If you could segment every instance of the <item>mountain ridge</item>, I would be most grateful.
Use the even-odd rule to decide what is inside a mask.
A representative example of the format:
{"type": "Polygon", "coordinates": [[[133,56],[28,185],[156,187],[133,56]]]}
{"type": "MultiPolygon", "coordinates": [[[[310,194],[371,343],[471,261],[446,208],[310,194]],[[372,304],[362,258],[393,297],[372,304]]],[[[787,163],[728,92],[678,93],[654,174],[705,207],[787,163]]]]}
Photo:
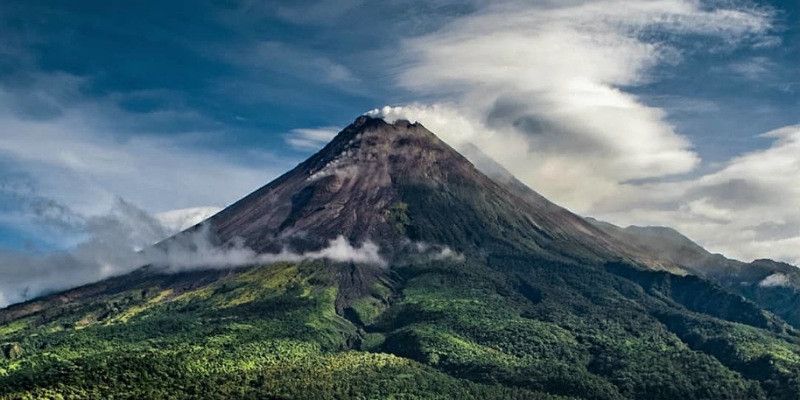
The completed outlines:
{"type": "Polygon", "coordinates": [[[800,332],[776,315],[730,289],[651,256],[547,200],[515,179],[494,180],[419,124],[360,117],[327,146],[300,165],[197,226],[158,244],[164,248],[200,232],[208,232],[212,243],[222,249],[245,246],[259,253],[318,251],[339,235],[352,243],[374,242],[381,247],[384,265],[329,257],[295,259],[227,268],[199,265],[197,270],[172,271],[155,265],[113,278],[0,310],[0,399],[35,398],[265,398],[449,398],[708,399],[794,399],[800,396],[800,332]],[[425,253],[433,245],[442,252],[425,253]]]}
{"type": "MultiPolygon", "coordinates": [[[[387,218],[391,207],[407,203],[398,192],[398,187],[445,186],[462,182],[475,182],[476,193],[492,193],[496,201],[509,203],[508,208],[521,208],[513,211],[524,214],[525,221],[515,221],[521,225],[528,224],[531,232],[547,232],[550,237],[539,237],[533,240],[537,246],[560,240],[568,241],[570,246],[587,247],[586,252],[607,260],[633,258],[637,256],[628,252],[625,246],[606,236],[582,218],[552,203],[515,179],[499,184],[475,168],[472,163],[418,123],[400,120],[389,123],[380,118],[362,116],[343,130],[327,145],[309,159],[267,185],[257,190],[212,217],[209,222],[223,243],[236,237],[245,239],[245,244],[257,251],[267,250],[276,251],[283,245],[281,238],[306,235],[316,238],[307,243],[289,240],[289,244],[302,248],[318,246],[340,234],[355,242],[367,240],[397,244],[399,239],[387,218]],[[372,193],[371,197],[357,198],[363,193],[372,193]],[[402,149],[413,149],[406,155],[402,149]],[[305,225],[295,226],[299,221],[304,221],[305,225]],[[364,171],[364,164],[369,165],[369,171],[364,171]],[[313,221],[303,220],[311,215],[313,221]],[[256,230],[261,236],[252,236],[256,230]]],[[[661,269],[678,268],[643,258],[634,260],[661,269]]],[[[458,243],[439,243],[446,245],[458,247],[458,243]]]]}
{"type": "Polygon", "coordinates": [[[687,272],[715,282],[757,303],[762,307],[773,312],[795,326],[800,326],[800,268],[788,264],[766,259],[755,260],[748,263],[726,257],[720,254],[713,254],[679,232],[670,227],[651,227],[629,226],[624,228],[594,219],[586,219],[609,234],[629,243],[645,252],[682,266],[687,272]]]}

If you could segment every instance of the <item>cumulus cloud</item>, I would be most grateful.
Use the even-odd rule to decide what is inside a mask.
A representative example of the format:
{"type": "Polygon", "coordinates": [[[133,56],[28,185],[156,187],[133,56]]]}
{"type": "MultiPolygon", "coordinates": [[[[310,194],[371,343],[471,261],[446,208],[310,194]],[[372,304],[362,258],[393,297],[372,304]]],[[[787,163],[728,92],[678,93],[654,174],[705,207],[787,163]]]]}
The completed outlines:
{"type": "Polygon", "coordinates": [[[293,129],[284,138],[287,143],[294,148],[300,150],[318,150],[335,137],[335,136],[340,130],[339,128],[331,127],[321,127],[319,128],[311,128],[293,129]]]}

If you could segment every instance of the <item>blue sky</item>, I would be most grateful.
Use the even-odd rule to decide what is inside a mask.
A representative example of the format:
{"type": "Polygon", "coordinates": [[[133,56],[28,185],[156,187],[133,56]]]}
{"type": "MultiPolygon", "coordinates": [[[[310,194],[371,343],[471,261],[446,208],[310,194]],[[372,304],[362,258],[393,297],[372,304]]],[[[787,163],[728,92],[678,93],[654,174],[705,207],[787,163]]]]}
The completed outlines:
{"type": "Polygon", "coordinates": [[[663,66],[658,72],[660,80],[633,91],[646,95],[650,104],[663,107],[671,113],[670,121],[675,124],[680,132],[690,137],[694,146],[707,163],[721,162],[749,150],[766,147],[768,141],[756,139],[755,135],[780,127],[797,123],[800,109],[800,71],[796,66],[800,61],[800,2],[788,1],[757,2],[774,9],[772,29],[779,44],[769,46],[743,47],[709,52],[703,41],[687,44],[692,53],[681,63],[663,66]],[[684,107],[681,101],[686,99],[706,104],[711,109],[700,107],[684,107]]]}
{"type": "MultiPolygon", "coordinates": [[[[225,131],[208,146],[239,151],[243,148],[273,149],[282,144],[282,135],[292,129],[313,126],[342,126],[365,110],[387,104],[398,104],[425,99],[395,85],[397,71],[403,67],[396,54],[402,40],[432,32],[453,20],[482,8],[480,2],[384,2],[379,6],[356,1],[334,2],[141,2],[123,7],[102,1],[55,2],[9,1],[2,5],[4,55],[1,67],[3,86],[17,95],[40,83],[35,74],[66,74],[83,79],[73,93],[62,93],[68,103],[70,96],[108,99],[135,121],[108,128],[108,134],[123,138],[146,131],[156,135],[178,135],[187,131],[225,131]],[[134,117],[156,112],[184,113],[175,117],[148,118],[144,125],[134,117]]],[[[796,122],[800,76],[796,65],[800,59],[800,5],[795,1],[755,3],[773,7],[775,13],[773,32],[781,45],[756,48],[745,47],[708,52],[704,38],[682,37],[674,39],[686,53],[681,63],[661,65],[653,73],[653,82],[629,89],[646,97],[647,103],[665,108],[680,132],[692,138],[695,148],[710,161],[721,161],[766,143],[751,139],[758,133],[796,122]],[[685,106],[688,100],[719,106],[712,111],[685,106]]],[[[55,117],[61,107],[38,97],[21,97],[14,110],[27,118],[44,119],[55,117]]]]}
{"type": "Polygon", "coordinates": [[[306,158],[339,128],[367,110],[392,105],[382,115],[420,120],[451,144],[476,143],[535,189],[577,212],[625,224],[655,224],[674,226],[713,250],[746,259],[769,257],[795,262],[800,259],[800,193],[788,187],[800,177],[792,154],[800,137],[800,68],[800,4],[796,1],[545,1],[260,1],[200,1],[140,2],[7,0],[0,3],[0,248],[23,255],[71,247],[90,236],[81,220],[113,211],[121,200],[152,214],[193,207],[223,207],[306,158]]]}

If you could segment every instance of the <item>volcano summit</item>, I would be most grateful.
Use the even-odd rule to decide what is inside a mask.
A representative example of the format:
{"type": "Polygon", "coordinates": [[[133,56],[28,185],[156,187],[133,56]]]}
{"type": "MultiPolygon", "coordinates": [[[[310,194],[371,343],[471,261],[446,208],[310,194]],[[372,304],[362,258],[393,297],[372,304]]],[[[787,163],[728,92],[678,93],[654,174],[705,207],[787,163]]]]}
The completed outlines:
{"type": "Polygon", "coordinates": [[[158,265],[144,266],[133,273],[0,309],[0,398],[418,398],[749,399],[770,398],[797,399],[800,394],[800,336],[797,331],[798,275],[793,267],[767,262],[745,264],[708,254],[676,232],[654,240],[647,231],[627,230],[584,218],[554,204],[498,168],[477,167],[420,124],[360,116],[313,157],[202,223],[155,246],[166,249],[201,232],[219,249],[242,248],[260,255],[293,254],[273,262],[229,268],[208,264],[177,273],[158,265]],[[343,257],[341,253],[368,246],[377,257],[343,257]],[[789,283],[777,288],[759,284],[776,273],[789,283]],[[677,257],[677,245],[692,249],[695,258],[677,257]]]}

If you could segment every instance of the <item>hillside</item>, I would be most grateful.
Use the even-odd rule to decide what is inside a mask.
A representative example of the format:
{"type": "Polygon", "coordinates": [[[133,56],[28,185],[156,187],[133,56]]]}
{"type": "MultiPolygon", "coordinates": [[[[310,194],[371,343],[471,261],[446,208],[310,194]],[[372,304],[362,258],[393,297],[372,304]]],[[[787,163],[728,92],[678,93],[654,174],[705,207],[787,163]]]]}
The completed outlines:
{"type": "Polygon", "coordinates": [[[243,246],[265,255],[289,249],[303,258],[229,268],[205,264],[178,271],[162,265],[145,266],[135,272],[0,310],[0,398],[246,398],[385,398],[408,399],[424,398],[739,399],[797,399],[800,395],[800,334],[788,323],[726,287],[686,271],[683,265],[648,252],[544,199],[526,186],[489,177],[422,126],[404,121],[391,122],[361,116],[310,159],[199,225],[158,245],[164,248],[206,229],[213,243],[223,249],[243,246]],[[338,257],[324,250],[339,236],[356,247],[371,244],[380,249],[380,260],[338,257]]]}
{"type": "Polygon", "coordinates": [[[738,293],[757,303],[762,307],[778,315],[796,327],[800,327],[800,269],[789,264],[763,259],[748,263],[728,258],[720,254],[713,254],[673,229],[664,227],[645,227],[631,226],[623,228],[607,223],[591,219],[586,219],[593,224],[615,238],[629,244],[640,252],[652,255],[662,260],[680,265],[688,272],[720,284],[733,292],[738,293]]]}

